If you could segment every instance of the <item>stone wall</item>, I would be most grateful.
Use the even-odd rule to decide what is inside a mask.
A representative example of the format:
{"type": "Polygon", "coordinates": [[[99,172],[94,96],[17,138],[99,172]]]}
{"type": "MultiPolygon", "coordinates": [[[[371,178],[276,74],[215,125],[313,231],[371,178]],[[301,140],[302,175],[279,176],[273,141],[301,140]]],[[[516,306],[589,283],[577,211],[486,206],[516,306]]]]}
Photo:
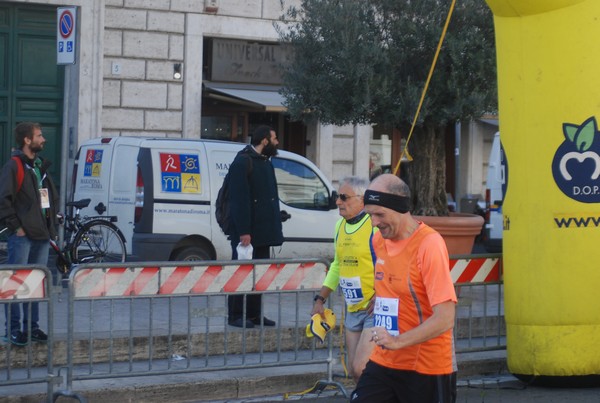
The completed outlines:
{"type": "Polygon", "coordinates": [[[185,12],[202,12],[203,2],[156,0],[149,1],[135,0],[107,0],[105,8],[103,78],[102,125],[104,135],[144,135],[181,137],[183,110],[183,78],[174,78],[175,64],[183,65],[184,57],[185,12]]]}

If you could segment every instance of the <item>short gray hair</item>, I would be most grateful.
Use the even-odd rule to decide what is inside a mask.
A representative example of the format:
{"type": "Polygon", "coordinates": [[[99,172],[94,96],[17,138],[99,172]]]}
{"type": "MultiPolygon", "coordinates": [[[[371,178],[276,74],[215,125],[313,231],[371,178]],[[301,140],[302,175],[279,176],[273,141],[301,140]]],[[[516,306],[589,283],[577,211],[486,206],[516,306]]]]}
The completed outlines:
{"type": "Polygon", "coordinates": [[[360,177],[356,176],[349,176],[343,178],[340,182],[340,187],[344,185],[350,186],[357,195],[363,196],[369,185],[369,181],[365,178],[360,177]]]}

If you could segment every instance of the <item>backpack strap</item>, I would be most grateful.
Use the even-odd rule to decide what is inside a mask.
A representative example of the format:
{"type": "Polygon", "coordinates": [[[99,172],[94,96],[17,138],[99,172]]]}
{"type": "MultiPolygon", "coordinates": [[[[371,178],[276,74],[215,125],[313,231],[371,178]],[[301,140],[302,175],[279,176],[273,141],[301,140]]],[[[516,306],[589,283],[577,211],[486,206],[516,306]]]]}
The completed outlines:
{"type": "Polygon", "coordinates": [[[13,156],[12,159],[16,162],[17,168],[17,194],[21,189],[24,178],[24,169],[22,160],[17,156],[13,156]]]}

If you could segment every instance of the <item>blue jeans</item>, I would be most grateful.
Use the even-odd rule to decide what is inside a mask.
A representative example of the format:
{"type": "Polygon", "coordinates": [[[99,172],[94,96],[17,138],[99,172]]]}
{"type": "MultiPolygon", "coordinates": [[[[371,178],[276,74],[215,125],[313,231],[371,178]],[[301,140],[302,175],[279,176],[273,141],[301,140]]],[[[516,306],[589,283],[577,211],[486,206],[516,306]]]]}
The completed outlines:
{"type": "MultiPolygon", "coordinates": [[[[46,266],[48,261],[49,253],[49,241],[30,240],[27,236],[20,237],[13,233],[8,239],[7,245],[8,251],[8,258],[7,263],[15,265],[34,264],[46,266]]],[[[15,303],[5,304],[6,330],[6,334],[12,333],[21,330],[21,305],[23,309],[23,332],[31,331],[39,328],[39,303],[34,302],[32,303],[15,303]],[[8,322],[9,315],[10,310],[10,327],[8,322]]]]}

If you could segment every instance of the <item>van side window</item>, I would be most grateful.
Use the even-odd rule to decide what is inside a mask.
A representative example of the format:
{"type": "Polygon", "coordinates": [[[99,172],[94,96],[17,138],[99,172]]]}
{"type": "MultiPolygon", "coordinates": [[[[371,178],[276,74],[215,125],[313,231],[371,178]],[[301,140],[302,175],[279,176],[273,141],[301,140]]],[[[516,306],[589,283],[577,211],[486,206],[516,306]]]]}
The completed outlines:
{"type": "Polygon", "coordinates": [[[296,208],[318,210],[327,210],[328,206],[329,194],[328,189],[315,172],[308,167],[298,162],[281,158],[275,157],[272,160],[278,185],[279,198],[285,204],[296,208]]]}

